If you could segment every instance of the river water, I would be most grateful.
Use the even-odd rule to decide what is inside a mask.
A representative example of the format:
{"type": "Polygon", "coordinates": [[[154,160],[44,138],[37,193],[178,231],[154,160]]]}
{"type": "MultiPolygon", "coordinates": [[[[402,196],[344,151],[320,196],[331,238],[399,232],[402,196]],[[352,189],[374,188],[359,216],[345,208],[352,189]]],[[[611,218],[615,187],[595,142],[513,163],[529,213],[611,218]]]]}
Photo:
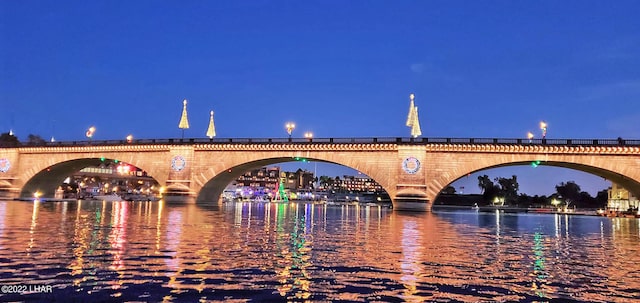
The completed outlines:
{"type": "Polygon", "coordinates": [[[490,302],[628,302],[640,299],[640,238],[639,219],[543,214],[504,214],[465,212],[403,213],[379,206],[255,203],[226,203],[211,208],[192,205],[167,205],[161,202],[31,202],[0,201],[0,283],[3,287],[0,301],[20,301],[97,302],[106,301],[163,302],[490,302]]]}

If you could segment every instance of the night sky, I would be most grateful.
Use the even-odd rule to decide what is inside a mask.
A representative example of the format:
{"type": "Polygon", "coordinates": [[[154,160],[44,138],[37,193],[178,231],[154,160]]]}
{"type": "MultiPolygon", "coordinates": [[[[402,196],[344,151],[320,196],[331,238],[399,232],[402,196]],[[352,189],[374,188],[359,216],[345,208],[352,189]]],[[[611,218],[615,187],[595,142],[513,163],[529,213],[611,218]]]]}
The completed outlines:
{"type": "MultiPolygon", "coordinates": [[[[529,131],[540,137],[539,121],[548,122],[547,138],[640,138],[640,1],[212,1],[0,1],[0,132],[13,131],[23,142],[30,133],[59,141],[82,140],[88,127],[96,126],[95,140],[122,139],[130,133],[136,138],[180,138],[181,131],[178,127],[183,99],[187,99],[190,126],[184,137],[205,138],[210,110],[214,111],[218,138],[286,138],[285,122],[295,121],[294,138],[310,130],[317,137],[408,137],[411,131],[405,125],[411,92],[415,94],[424,137],[524,138],[529,131]]],[[[481,172],[493,176],[519,175],[521,192],[551,194],[558,182],[573,180],[593,194],[609,185],[604,180],[565,169],[520,167],[481,172]]],[[[467,192],[479,192],[476,174],[457,182],[467,192]]],[[[319,165],[319,174],[336,175],[328,172],[330,167],[319,165]]]]}

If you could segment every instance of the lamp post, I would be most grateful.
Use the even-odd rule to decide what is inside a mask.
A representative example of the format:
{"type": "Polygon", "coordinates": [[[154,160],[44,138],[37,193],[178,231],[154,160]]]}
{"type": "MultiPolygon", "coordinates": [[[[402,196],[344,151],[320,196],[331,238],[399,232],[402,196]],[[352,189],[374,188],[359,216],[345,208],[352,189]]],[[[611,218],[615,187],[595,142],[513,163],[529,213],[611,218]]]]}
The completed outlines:
{"type": "Polygon", "coordinates": [[[291,122],[287,122],[289,123],[286,123],[285,127],[287,131],[289,137],[289,141],[291,141],[292,132],[295,128],[295,124],[291,122]]]}
{"type": "Polygon", "coordinates": [[[310,141],[312,141],[313,135],[313,133],[309,132],[305,132],[304,135],[304,137],[308,139],[310,141]]]}
{"type": "Polygon", "coordinates": [[[531,143],[534,136],[533,133],[529,132],[527,133],[527,137],[529,141],[529,143],[531,143]]]}
{"type": "Polygon", "coordinates": [[[92,126],[87,130],[86,134],[85,134],[89,141],[90,142],[96,129],[94,126],[92,126]]]}
{"type": "Polygon", "coordinates": [[[127,143],[131,143],[133,139],[133,136],[130,134],[126,137],[127,143]]]}
{"type": "Polygon", "coordinates": [[[540,124],[540,128],[542,132],[542,138],[545,139],[547,131],[547,123],[543,121],[541,121],[540,124]]]}

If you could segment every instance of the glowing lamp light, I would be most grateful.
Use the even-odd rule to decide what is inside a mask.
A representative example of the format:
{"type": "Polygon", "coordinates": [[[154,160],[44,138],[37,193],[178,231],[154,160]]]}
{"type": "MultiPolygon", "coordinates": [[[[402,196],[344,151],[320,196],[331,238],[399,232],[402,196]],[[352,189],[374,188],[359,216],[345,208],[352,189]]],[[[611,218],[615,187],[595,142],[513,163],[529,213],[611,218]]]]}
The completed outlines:
{"type": "Polygon", "coordinates": [[[87,138],[91,139],[93,136],[96,130],[97,129],[93,126],[91,126],[86,132],[86,134],[85,134],[87,138]]]}
{"type": "Polygon", "coordinates": [[[291,138],[292,132],[295,128],[295,123],[289,122],[285,124],[285,127],[287,132],[289,136],[289,138],[291,138]]]}
{"type": "Polygon", "coordinates": [[[546,137],[547,129],[547,123],[543,121],[541,121],[540,124],[540,128],[542,132],[542,137],[544,138],[546,137]]]}
{"type": "Polygon", "coordinates": [[[133,136],[130,134],[126,137],[127,143],[131,143],[133,139],[133,136]]]}

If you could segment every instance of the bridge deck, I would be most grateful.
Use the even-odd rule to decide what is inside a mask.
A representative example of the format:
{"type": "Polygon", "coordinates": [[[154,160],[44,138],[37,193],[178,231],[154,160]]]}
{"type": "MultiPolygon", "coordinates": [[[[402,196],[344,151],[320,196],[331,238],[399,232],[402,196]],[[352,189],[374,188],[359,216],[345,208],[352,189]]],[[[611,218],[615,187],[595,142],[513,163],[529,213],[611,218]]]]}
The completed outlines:
{"type": "Polygon", "coordinates": [[[634,139],[630,140],[618,139],[533,139],[511,138],[425,138],[389,137],[378,138],[374,137],[363,137],[361,138],[245,138],[179,138],[157,139],[115,140],[71,141],[41,142],[24,142],[17,145],[9,145],[0,143],[0,147],[48,147],[81,146],[136,145],[144,145],[167,144],[171,145],[192,144],[271,144],[275,143],[282,144],[294,143],[299,144],[303,143],[324,144],[348,144],[352,143],[365,144],[373,144],[378,143],[410,145],[447,144],[506,145],[544,145],[567,146],[640,146],[640,140],[634,139]]]}

